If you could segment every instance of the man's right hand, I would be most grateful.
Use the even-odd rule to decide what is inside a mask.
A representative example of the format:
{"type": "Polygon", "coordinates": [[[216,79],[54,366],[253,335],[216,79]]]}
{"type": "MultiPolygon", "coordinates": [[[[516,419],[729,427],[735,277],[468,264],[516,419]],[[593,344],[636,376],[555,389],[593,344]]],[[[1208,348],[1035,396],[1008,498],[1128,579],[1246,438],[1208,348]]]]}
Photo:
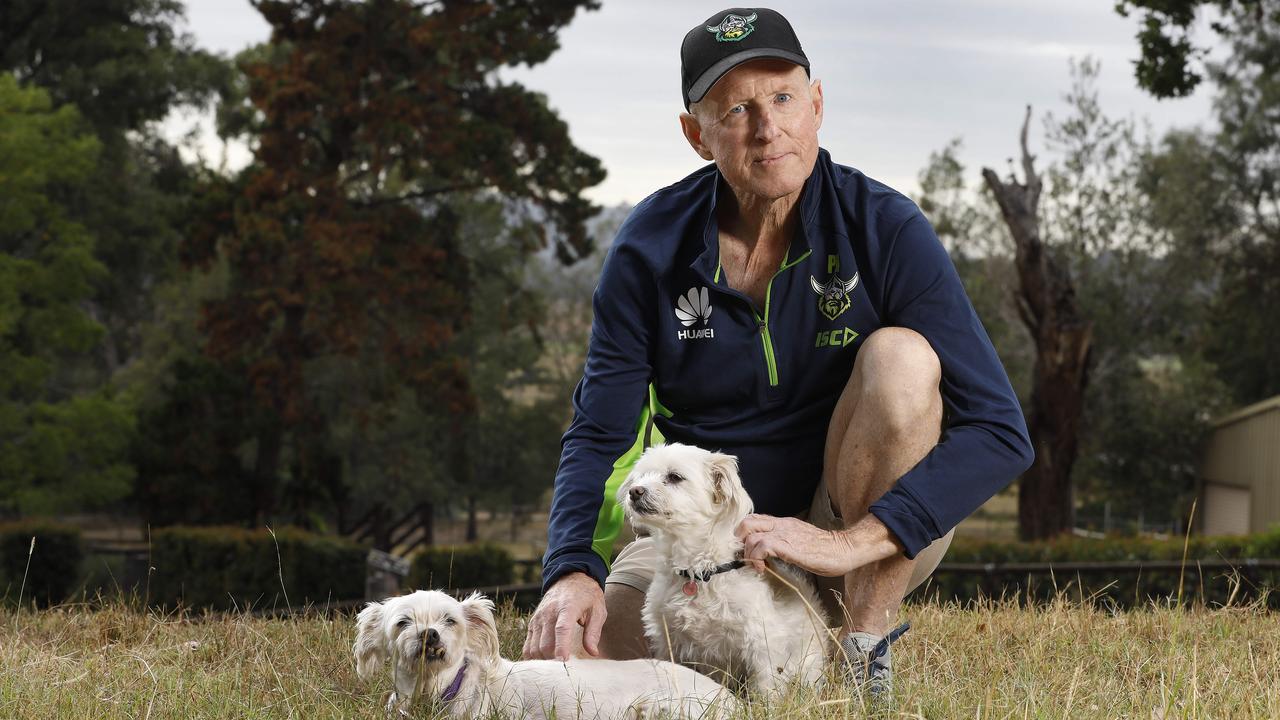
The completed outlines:
{"type": "Polygon", "coordinates": [[[568,660],[571,654],[574,631],[578,625],[583,626],[583,648],[590,655],[599,657],[599,642],[606,615],[606,609],[603,592],[595,579],[585,573],[575,572],[560,577],[546,593],[530,620],[522,654],[525,659],[547,659],[568,660]]]}

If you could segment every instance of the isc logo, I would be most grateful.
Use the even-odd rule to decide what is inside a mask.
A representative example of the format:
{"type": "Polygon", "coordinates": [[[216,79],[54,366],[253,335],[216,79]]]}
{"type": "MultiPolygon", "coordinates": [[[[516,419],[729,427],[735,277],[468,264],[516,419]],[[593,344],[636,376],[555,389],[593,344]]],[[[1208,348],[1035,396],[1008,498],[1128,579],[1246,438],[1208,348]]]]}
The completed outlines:
{"type": "Polygon", "coordinates": [[[841,328],[828,331],[818,331],[814,348],[831,347],[843,347],[849,345],[858,337],[858,333],[849,328],[841,328]]]}

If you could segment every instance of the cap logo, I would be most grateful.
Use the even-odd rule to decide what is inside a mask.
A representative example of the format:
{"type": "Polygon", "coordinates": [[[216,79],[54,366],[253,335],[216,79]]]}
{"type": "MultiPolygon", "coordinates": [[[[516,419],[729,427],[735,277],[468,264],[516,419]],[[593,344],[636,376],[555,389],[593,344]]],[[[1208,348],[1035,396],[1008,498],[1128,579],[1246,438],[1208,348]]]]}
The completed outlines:
{"type": "Polygon", "coordinates": [[[753,12],[750,16],[745,17],[734,14],[727,15],[718,26],[707,26],[705,30],[716,34],[715,39],[719,42],[736,42],[741,40],[751,33],[755,28],[752,24],[757,18],[757,14],[753,12]]]}

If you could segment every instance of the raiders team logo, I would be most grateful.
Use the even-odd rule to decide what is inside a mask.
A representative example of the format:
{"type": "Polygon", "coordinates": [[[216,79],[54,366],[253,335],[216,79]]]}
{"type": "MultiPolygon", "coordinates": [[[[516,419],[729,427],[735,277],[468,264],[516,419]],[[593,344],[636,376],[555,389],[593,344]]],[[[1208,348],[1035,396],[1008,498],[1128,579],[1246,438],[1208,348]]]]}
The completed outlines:
{"type": "Polygon", "coordinates": [[[819,297],[818,306],[821,313],[830,320],[833,320],[851,307],[851,301],[849,295],[857,285],[859,280],[859,276],[857,272],[849,281],[842,280],[838,274],[833,273],[831,277],[826,284],[820,284],[812,275],[810,279],[812,288],[819,297]]]}
{"type": "Polygon", "coordinates": [[[742,40],[755,29],[752,23],[759,17],[755,12],[749,16],[745,17],[734,14],[728,14],[718,26],[705,26],[708,32],[716,33],[715,39],[720,42],[734,42],[742,40]]]}

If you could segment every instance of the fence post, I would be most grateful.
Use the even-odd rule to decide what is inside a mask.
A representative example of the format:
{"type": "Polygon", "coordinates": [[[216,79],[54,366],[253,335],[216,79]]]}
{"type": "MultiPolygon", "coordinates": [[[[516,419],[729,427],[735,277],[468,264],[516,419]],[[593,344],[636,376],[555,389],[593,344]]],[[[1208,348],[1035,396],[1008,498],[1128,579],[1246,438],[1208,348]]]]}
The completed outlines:
{"type": "Polygon", "coordinates": [[[365,597],[369,600],[377,600],[398,594],[411,567],[407,560],[377,549],[369,549],[366,561],[367,565],[365,589],[365,597]]]}

